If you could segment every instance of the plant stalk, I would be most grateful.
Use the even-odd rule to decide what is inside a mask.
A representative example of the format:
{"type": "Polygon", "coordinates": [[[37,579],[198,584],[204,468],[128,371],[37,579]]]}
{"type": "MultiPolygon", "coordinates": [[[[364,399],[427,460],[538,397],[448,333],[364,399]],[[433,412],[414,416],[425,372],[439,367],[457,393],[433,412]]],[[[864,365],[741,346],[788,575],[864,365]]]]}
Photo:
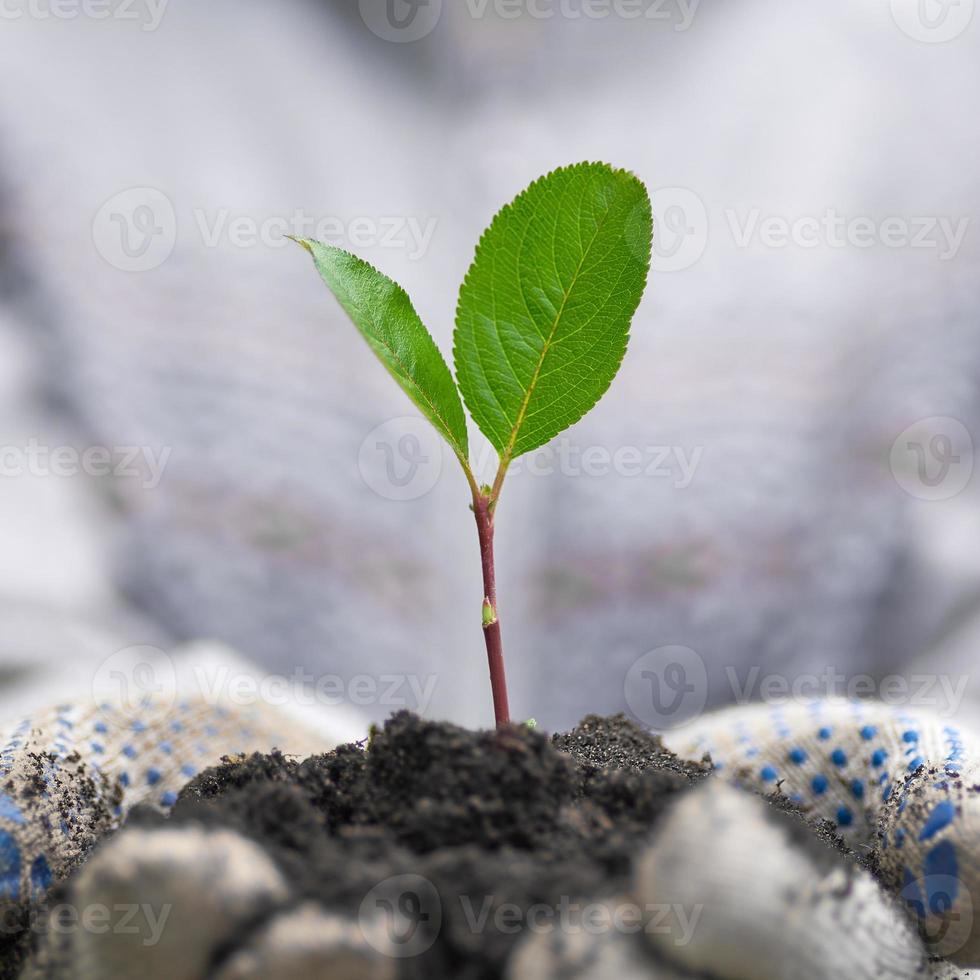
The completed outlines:
{"type": "Polygon", "coordinates": [[[475,515],[480,546],[484,591],[483,614],[483,628],[486,645],[495,718],[498,727],[508,724],[510,719],[496,592],[493,543],[494,533],[494,509],[495,497],[483,490],[475,489],[473,496],[473,510],[475,515]]]}

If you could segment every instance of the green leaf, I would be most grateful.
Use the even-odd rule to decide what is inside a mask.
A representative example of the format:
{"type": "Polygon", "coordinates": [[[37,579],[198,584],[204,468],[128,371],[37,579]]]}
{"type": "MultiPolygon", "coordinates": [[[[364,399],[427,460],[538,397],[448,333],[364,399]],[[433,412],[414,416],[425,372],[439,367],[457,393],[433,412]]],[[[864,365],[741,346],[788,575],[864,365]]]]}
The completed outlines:
{"type": "Polygon", "coordinates": [[[459,385],[469,412],[505,462],[541,446],[588,412],[608,388],[625,354],[630,322],[642,295],[650,260],[652,225],[650,200],[642,183],[630,173],[597,163],[581,163],[557,170],[536,181],[497,214],[482,237],[459,294],[454,339],[455,368],[459,385]]]}
{"type": "Polygon", "coordinates": [[[311,253],[318,272],[377,356],[409,397],[447,441],[461,461],[467,462],[468,442],[465,416],[456,385],[442,354],[416,312],[405,290],[368,263],[341,249],[313,240],[296,240],[311,253]]]}

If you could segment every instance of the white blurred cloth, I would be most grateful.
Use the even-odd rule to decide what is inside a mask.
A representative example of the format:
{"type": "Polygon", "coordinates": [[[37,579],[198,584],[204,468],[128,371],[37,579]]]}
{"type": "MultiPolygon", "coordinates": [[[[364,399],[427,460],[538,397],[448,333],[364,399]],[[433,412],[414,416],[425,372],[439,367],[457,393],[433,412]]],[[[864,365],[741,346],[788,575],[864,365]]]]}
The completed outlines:
{"type": "Polygon", "coordinates": [[[760,664],[791,676],[827,662],[847,671],[888,672],[921,654],[978,593],[980,566],[970,536],[977,481],[951,501],[925,502],[908,495],[888,469],[889,448],[906,427],[925,417],[954,417],[977,432],[979,355],[976,229],[946,262],[932,249],[739,246],[731,224],[756,209],[761,216],[975,216],[980,199],[976,168],[980,62],[977,25],[946,45],[922,44],[900,31],[886,3],[858,9],[842,0],[812,8],[751,0],[701,7],[685,32],[669,21],[472,19],[466,5],[447,5],[436,31],[416,44],[392,44],[367,31],[352,4],[216,2],[168,6],[155,32],[119,20],[16,20],[4,24],[0,42],[0,214],[9,313],[33,351],[47,410],[20,399],[25,418],[13,438],[58,439],[59,425],[81,444],[171,450],[162,482],[150,490],[131,480],[77,485],[77,495],[56,501],[6,499],[3,521],[35,512],[46,532],[3,574],[10,590],[50,562],[61,575],[29,599],[136,610],[146,625],[126,624],[124,642],[214,635],[273,671],[288,666],[371,674],[438,675],[432,713],[476,724],[490,717],[479,623],[479,566],[464,482],[448,455],[431,491],[404,503],[374,493],[357,466],[366,439],[381,422],[413,413],[298,253],[206,241],[220,216],[289,217],[295,210],[344,222],[410,216],[436,227],[424,250],[347,243],[405,286],[448,355],[456,290],[489,217],[535,176],[575,159],[602,158],[634,170],[656,191],[681,187],[703,202],[709,231],[702,258],[685,270],[653,272],[620,376],[598,408],[567,435],[574,450],[666,447],[667,471],[647,477],[514,474],[500,503],[498,552],[501,614],[515,713],[556,727],[623,706],[627,670],[645,651],[670,643],[690,646],[708,663],[711,702],[731,700],[725,669],[760,664]],[[121,272],[93,247],[93,221],[103,204],[130,188],[160,190],[176,215],[174,253],[151,271],[121,272]],[[685,486],[680,459],[699,461],[685,486]]]}

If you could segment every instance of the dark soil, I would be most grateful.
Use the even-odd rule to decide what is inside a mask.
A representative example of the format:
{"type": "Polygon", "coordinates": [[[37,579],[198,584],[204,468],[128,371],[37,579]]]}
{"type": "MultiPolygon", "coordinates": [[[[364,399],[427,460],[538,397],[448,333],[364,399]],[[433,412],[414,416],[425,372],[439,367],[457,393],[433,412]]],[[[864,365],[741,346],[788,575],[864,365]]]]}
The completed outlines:
{"type": "MultiPolygon", "coordinates": [[[[441,919],[437,941],[422,955],[398,960],[401,977],[496,978],[520,932],[494,928],[496,910],[511,903],[520,907],[614,896],[626,887],[632,858],[671,799],[711,773],[710,763],[686,763],[621,715],[609,718],[589,716],[574,731],[551,738],[525,726],[477,733],[401,712],[373,732],[366,746],[351,745],[300,762],[275,754],[228,761],[199,775],[184,790],[169,820],[227,824],[264,844],[293,882],[297,901],[312,897],[328,908],[356,916],[365,895],[379,883],[396,875],[415,874],[430,882],[441,919]],[[486,923],[474,929],[474,918],[488,912],[486,923]]],[[[133,815],[136,821],[158,819],[145,813],[133,815]]]]}

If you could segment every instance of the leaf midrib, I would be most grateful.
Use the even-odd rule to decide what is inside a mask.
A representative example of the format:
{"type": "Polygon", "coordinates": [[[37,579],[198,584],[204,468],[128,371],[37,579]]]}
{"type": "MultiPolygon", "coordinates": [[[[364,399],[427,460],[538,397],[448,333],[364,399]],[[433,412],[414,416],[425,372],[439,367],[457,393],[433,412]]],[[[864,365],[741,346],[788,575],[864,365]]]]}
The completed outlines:
{"type": "Polygon", "coordinates": [[[543,345],[542,350],[527,388],[501,459],[501,463],[510,463],[518,435],[525,418],[530,401],[539,378],[543,363],[550,349],[569,298],[578,280],[585,262],[613,208],[609,207],[597,225],[592,237],[586,247],[566,290],[564,291],[561,304],[555,316],[543,345]]]}

